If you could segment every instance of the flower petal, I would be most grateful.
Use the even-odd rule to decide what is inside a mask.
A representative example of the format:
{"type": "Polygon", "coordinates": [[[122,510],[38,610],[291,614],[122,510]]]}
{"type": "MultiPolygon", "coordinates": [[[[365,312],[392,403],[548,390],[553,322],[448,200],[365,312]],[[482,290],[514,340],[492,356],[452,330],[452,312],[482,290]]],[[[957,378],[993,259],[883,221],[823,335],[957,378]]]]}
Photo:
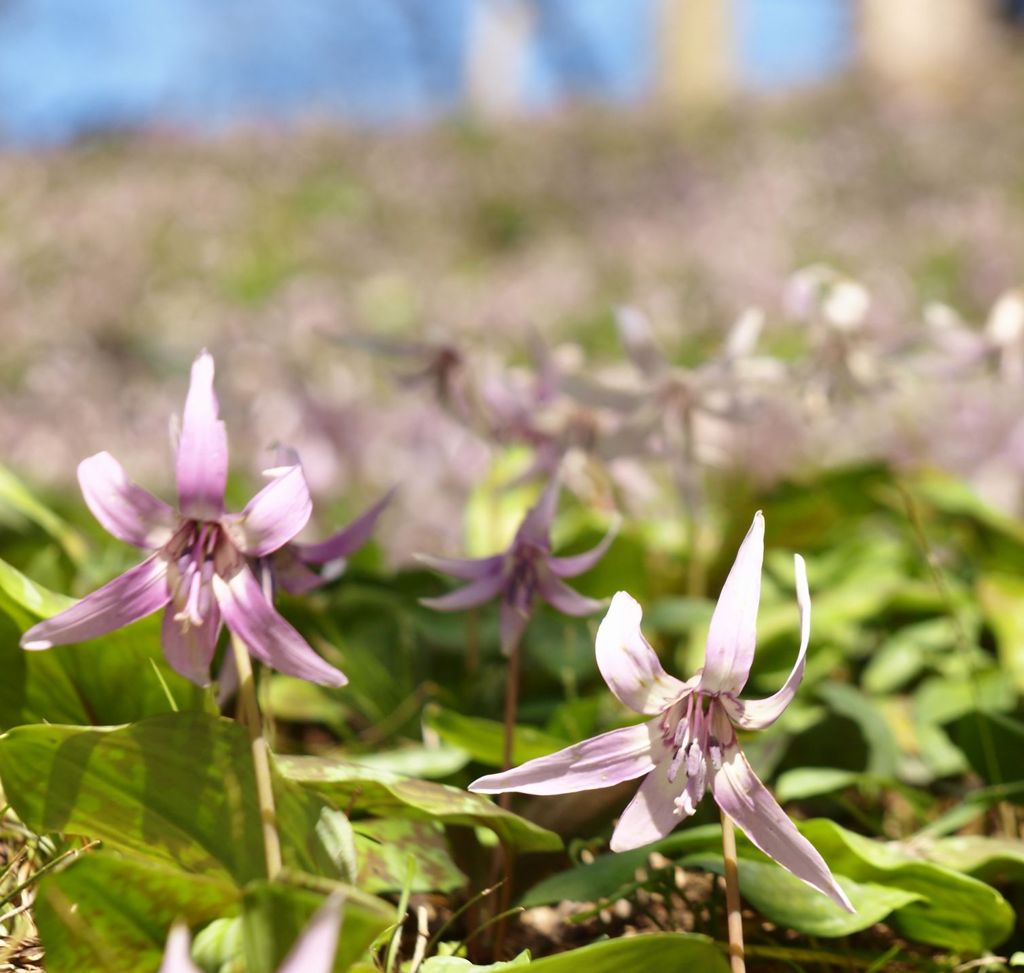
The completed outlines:
{"type": "Polygon", "coordinates": [[[854,910],[846,895],[836,882],[822,857],[808,840],[802,836],[768,790],[754,773],[738,745],[727,715],[717,707],[713,707],[712,732],[723,744],[720,767],[712,766],[710,788],[717,804],[744,832],[754,845],[788,871],[850,912],[854,910]]]}
{"type": "Polygon", "coordinates": [[[415,554],[416,559],[432,570],[463,580],[475,580],[491,574],[501,566],[505,556],[501,554],[483,558],[453,558],[421,554],[415,554]]]}
{"type": "Polygon", "coordinates": [[[225,424],[218,419],[219,406],[213,389],[214,363],[212,356],[204,350],[193,363],[190,384],[182,419],[176,468],[180,510],[185,517],[201,520],[218,520],[222,514],[228,464],[228,450],[225,424]]]}
{"type": "Polygon", "coordinates": [[[504,578],[500,570],[490,575],[482,577],[443,596],[419,599],[420,604],[438,611],[459,611],[478,606],[491,599],[501,591],[504,585],[504,578]]]}
{"type": "Polygon", "coordinates": [[[109,452],[100,452],[82,461],[78,467],[78,479],[86,503],[95,517],[108,532],[124,542],[146,549],[156,550],[169,540],[179,522],[179,517],[171,507],[130,480],[117,460],[109,452]]]}
{"type": "Polygon", "coordinates": [[[172,928],[168,936],[162,963],[158,973],[201,973],[198,967],[191,961],[190,935],[186,926],[182,923],[176,923],[172,928]]]}
{"type": "Polygon", "coordinates": [[[220,612],[214,603],[202,625],[186,625],[175,618],[174,605],[169,605],[165,610],[162,623],[161,640],[164,654],[172,668],[187,679],[201,687],[210,683],[210,666],[215,652],[221,625],[220,612]]]}
{"type": "Polygon", "coordinates": [[[605,603],[582,595],[548,572],[542,569],[538,574],[537,594],[545,601],[560,612],[576,617],[592,615],[603,608],[605,603]]]}
{"type": "Polygon", "coordinates": [[[804,560],[800,555],[794,555],[794,566],[796,582],[797,599],[800,611],[801,633],[799,652],[793,668],[784,685],[774,695],[762,700],[740,700],[730,696],[720,696],[720,701],[734,724],[743,728],[752,730],[765,728],[778,719],[794,697],[804,675],[805,659],[810,637],[810,598],[804,560]]]}
{"type": "Polygon", "coordinates": [[[295,549],[298,556],[304,561],[316,564],[320,564],[348,557],[368,542],[372,535],[381,514],[391,500],[395,492],[394,487],[380,499],[347,526],[322,542],[311,544],[296,544],[295,549]]]}
{"type": "Polygon", "coordinates": [[[343,686],[348,681],[344,674],[322,659],[292,626],[276,612],[266,599],[256,579],[247,567],[242,567],[228,581],[219,575],[214,575],[212,582],[214,594],[228,628],[245,643],[251,654],[275,670],[325,686],[343,686]]]}
{"type": "Polygon", "coordinates": [[[738,552],[735,561],[723,586],[710,623],[701,687],[711,692],[739,693],[746,683],[754,653],[764,547],[764,518],[759,510],[738,552]]]}
{"type": "Polygon", "coordinates": [[[691,690],[691,686],[667,674],[663,669],[655,653],[640,631],[642,608],[628,593],[619,591],[613,598],[607,613],[599,627],[596,639],[596,659],[603,678],[613,693],[622,703],[638,712],[648,714],[661,713],[691,690]]]}
{"type": "Polygon", "coordinates": [[[256,558],[266,556],[290,541],[307,523],[312,511],[312,502],[301,466],[293,466],[286,469],[273,479],[252,498],[241,513],[222,517],[222,524],[237,548],[250,557],[256,558]]]}
{"type": "Polygon", "coordinates": [[[333,579],[328,576],[319,574],[307,567],[294,551],[294,545],[288,544],[269,555],[270,572],[274,583],[291,594],[298,595],[306,594],[333,579]]]}
{"type": "Polygon", "coordinates": [[[516,534],[516,540],[531,544],[544,549],[550,549],[550,530],[556,513],[560,489],[560,481],[556,471],[549,480],[534,506],[527,512],[516,534]]]}
{"type": "Polygon", "coordinates": [[[341,893],[333,893],[316,912],[283,962],[278,973],[329,973],[334,967],[334,960],[342,922],[341,908],[343,899],[341,893]]]}
{"type": "Polygon", "coordinates": [[[593,549],[579,554],[559,557],[550,556],[546,559],[548,565],[556,576],[563,578],[573,577],[591,570],[605,554],[617,535],[619,524],[615,522],[600,542],[593,549]]]}
{"type": "Polygon", "coordinates": [[[42,650],[57,645],[87,641],[127,625],[164,607],[171,600],[167,582],[167,563],[157,554],[153,554],[144,561],[85,597],[69,608],[33,626],[22,636],[21,647],[30,650],[42,650]]]}
{"type": "Polygon", "coordinates": [[[610,731],[546,756],[531,760],[517,768],[480,778],[469,785],[469,790],[478,793],[499,793],[509,791],[538,795],[547,795],[602,788],[635,778],[651,771],[666,751],[657,719],[633,726],[610,731]]]}
{"type": "Polygon", "coordinates": [[[687,776],[682,768],[673,782],[669,780],[668,769],[669,762],[666,757],[649,773],[636,794],[621,816],[610,841],[610,850],[618,852],[631,850],[658,840],[666,835],[686,817],[676,802],[687,788],[687,776]]]}

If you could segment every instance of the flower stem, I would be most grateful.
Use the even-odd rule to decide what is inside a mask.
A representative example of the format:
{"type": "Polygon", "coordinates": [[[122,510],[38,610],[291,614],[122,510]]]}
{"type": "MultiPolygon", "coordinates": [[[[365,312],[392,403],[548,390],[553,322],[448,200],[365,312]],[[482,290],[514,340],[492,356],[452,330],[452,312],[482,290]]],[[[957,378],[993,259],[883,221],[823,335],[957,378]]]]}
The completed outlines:
{"type": "Polygon", "coordinates": [[[722,811],[721,816],[728,933],[730,962],[732,973],[745,973],[745,966],[743,932],[739,894],[737,856],[734,826],[730,818],[722,811]]]}
{"type": "MultiPolygon", "coordinates": [[[[506,686],[504,716],[504,733],[502,763],[502,770],[507,771],[512,767],[513,762],[519,686],[519,663],[520,647],[518,641],[510,651],[506,676],[506,686]]],[[[508,809],[511,797],[509,791],[500,795],[499,803],[501,807],[508,809]]]]}
{"type": "Polygon", "coordinates": [[[265,859],[268,879],[274,879],[282,868],[282,861],[271,775],[269,752],[263,729],[248,648],[237,636],[232,635],[231,642],[239,683],[238,706],[240,720],[246,727],[249,733],[264,842],[265,859]]]}

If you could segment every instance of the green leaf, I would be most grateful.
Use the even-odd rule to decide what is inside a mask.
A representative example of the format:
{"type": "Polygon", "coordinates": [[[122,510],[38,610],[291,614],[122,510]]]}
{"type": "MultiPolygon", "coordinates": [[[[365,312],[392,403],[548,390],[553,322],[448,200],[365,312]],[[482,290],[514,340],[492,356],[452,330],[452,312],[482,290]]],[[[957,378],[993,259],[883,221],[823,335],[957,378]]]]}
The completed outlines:
{"type": "Polygon", "coordinates": [[[164,862],[130,859],[105,850],[84,855],[69,866],[42,878],[34,910],[46,953],[47,970],[51,973],[150,973],[158,967],[170,926],[180,917],[191,926],[206,922],[236,907],[239,893],[236,885],[222,876],[190,874],[164,862]]]}
{"type": "Polygon", "coordinates": [[[826,767],[800,767],[782,773],[778,778],[774,788],[777,799],[783,803],[794,800],[800,800],[819,796],[848,788],[863,780],[865,775],[856,772],[826,767]]]}
{"type": "Polygon", "coordinates": [[[520,852],[553,851],[562,848],[562,841],[557,835],[499,807],[486,798],[453,787],[402,776],[388,772],[316,757],[283,756],[277,758],[277,766],[288,779],[310,786],[340,806],[374,817],[394,816],[442,822],[449,825],[482,826],[494,832],[504,844],[520,852]]]}
{"type": "Polygon", "coordinates": [[[80,534],[65,521],[34,497],[27,487],[5,466],[0,465],[0,507],[5,507],[35,524],[39,527],[58,543],[73,563],[80,564],[85,560],[87,553],[86,545],[80,534]]]}
{"type": "Polygon", "coordinates": [[[979,835],[965,835],[944,838],[934,841],[914,841],[913,850],[926,856],[930,861],[994,884],[1005,882],[1024,883],[1024,842],[1010,838],[998,838],[979,835]]]}
{"type": "Polygon", "coordinates": [[[913,856],[891,845],[873,841],[848,831],[828,820],[817,819],[801,824],[800,829],[824,857],[835,874],[849,877],[860,883],[874,883],[915,893],[921,899],[896,910],[892,924],[907,937],[923,943],[953,950],[980,953],[1001,943],[1012,931],[1015,915],[1006,900],[993,889],[978,880],[913,856]]]}
{"type": "Polygon", "coordinates": [[[168,692],[179,710],[200,709],[209,704],[207,694],[169,668],[160,648],[160,619],[155,616],[91,642],[32,652],[22,650],[17,643],[22,632],[41,618],[50,617],[75,602],[37,584],[0,559],[0,612],[8,618],[0,618],[0,666],[5,676],[0,682],[0,729],[27,723],[112,724],[125,723],[172,709],[168,692]]]}
{"type": "Polygon", "coordinates": [[[467,878],[452,860],[443,828],[431,822],[394,818],[359,821],[355,825],[358,860],[357,884],[369,893],[398,892],[408,883],[411,893],[434,892],[450,892],[466,885],[467,878]],[[411,881],[408,876],[410,859],[414,868],[411,881]]]}
{"type": "MultiPolygon", "coordinates": [[[[837,881],[849,898],[856,911],[850,914],[829,899],[774,863],[741,857],[738,863],[741,896],[772,922],[807,935],[829,937],[845,936],[865,929],[885,919],[890,913],[922,898],[918,893],[873,882],[860,883],[844,876],[838,876],[837,881]]],[[[719,874],[725,873],[722,859],[691,856],[681,860],[683,866],[697,867],[719,874]]]]}
{"type": "MultiPolygon", "coordinates": [[[[244,949],[247,963],[247,973],[275,973],[316,911],[324,902],[326,896],[294,883],[258,881],[246,886],[242,908],[244,949]]],[[[390,906],[352,887],[336,886],[345,892],[341,930],[333,972],[341,973],[362,957],[369,946],[394,920],[394,912],[390,906]]]]}
{"type": "Polygon", "coordinates": [[[397,749],[349,756],[345,757],[351,762],[367,768],[400,774],[432,779],[448,777],[464,768],[470,759],[470,755],[460,748],[445,746],[408,745],[397,749]]]}
{"type": "Polygon", "coordinates": [[[1013,682],[1018,690],[1024,690],[1024,580],[1014,574],[990,573],[983,576],[978,582],[977,591],[981,607],[995,636],[1001,667],[1012,676],[1013,682]]]}
{"type": "Polygon", "coordinates": [[[817,692],[834,712],[851,720],[857,724],[868,745],[869,757],[866,772],[874,776],[892,778],[897,775],[900,752],[896,739],[884,715],[874,701],[851,685],[843,683],[827,682],[818,687],[817,692]]]}
{"type": "Polygon", "coordinates": [[[714,941],[702,935],[682,933],[658,933],[596,942],[580,948],[535,960],[529,963],[531,973],[579,973],[580,968],[592,973],[622,973],[635,970],[685,970],[689,973],[727,973],[729,966],[721,951],[714,941]]]}
{"type": "Polygon", "coordinates": [[[452,956],[435,956],[427,958],[419,969],[424,973],[483,973],[515,967],[530,965],[531,958],[528,950],[524,950],[513,959],[508,961],[484,965],[476,965],[464,958],[452,956]]]}
{"type": "MultiPolygon", "coordinates": [[[[503,764],[504,723],[475,717],[464,716],[433,704],[425,708],[423,718],[425,725],[436,732],[445,742],[466,752],[475,760],[488,766],[499,767],[503,764]]],[[[531,726],[516,726],[512,762],[517,765],[532,759],[550,754],[567,746],[572,742],[549,735],[531,726]]]]}
{"type": "MultiPolygon", "coordinates": [[[[107,847],[137,857],[174,865],[185,871],[242,883],[263,876],[264,866],[260,813],[247,733],[237,724],[195,712],[156,716],[125,727],[106,729],[41,725],[15,728],[0,738],[0,774],[8,800],[26,825],[39,833],[58,831],[102,839],[107,847]]],[[[340,873],[316,832],[325,804],[314,795],[280,780],[274,786],[284,859],[289,866],[340,878],[340,873]]]]}

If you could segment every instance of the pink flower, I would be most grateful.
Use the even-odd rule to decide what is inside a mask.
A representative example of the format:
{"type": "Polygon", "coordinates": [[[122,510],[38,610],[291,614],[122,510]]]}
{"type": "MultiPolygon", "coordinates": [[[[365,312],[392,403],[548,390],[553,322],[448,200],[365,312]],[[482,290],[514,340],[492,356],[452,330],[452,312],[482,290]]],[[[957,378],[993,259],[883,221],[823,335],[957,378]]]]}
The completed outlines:
{"type": "Polygon", "coordinates": [[[596,655],[601,674],[616,697],[631,709],[655,718],[635,726],[614,730],[502,773],[485,776],[470,785],[470,790],[485,793],[516,792],[545,795],[600,788],[639,777],[646,778],[620,818],[611,840],[612,850],[625,851],[665,837],[679,822],[693,814],[706,790],[757,847],[789,871],[848,910],[854,910],[815,848],[801,835],[747,762],[736,737],[736,729],[763,729],[776,720],[790,703],[803,677],[810,625],[810,603],[804,561],[795,555],[797,593],[801,616],[801,642],[795,666],[783,687],[771,697],[754,702],[738,699],[749,673],[754,654],[763,552],[764,519],[757,513],[722,590],[710,624],[704,668],[685,683],[667,674],[640,629],[642,607],[624,591],[616,594],[597,634],[596,655]]]}
{"type": "Polygon", "coordinates": [[[238,515],[223,511],[228,465],[227,436],[213,388],[214,361],[204,350],[194,361],[176,458],[179,511],[130,481],[119,463],[106,451],[89,457],[79,465],[78,474],[85,501],[100,523],[115,537],[152,553],[142,562],[66,610],[32,627],[20,640],[23,647],[33,651],[93,639],[163,608],[162,646],[172,668],[199,685],[209,683],[209,669],[222,623],[246,644],[254,656],[273,668],[323,685],[344,686],[347,677],[320,658],[296,630],[273,609],[245,560],[267,557],[290,541],[310,519],[311,501],[301,467],[296,464],[273,471],[273,478],[238,515]]]}
{"type": "Polygon", "coordinates": [[[500,626],[502,650],[509,655],[517,646],[538,597],[566,615],[588,616],[602,608],[602,602],[583,596],[564,583],[561,579],[578,575],[594,567],[614,540],[615,530],[611,530],[594,549],[577,555],[558,557],[551,554],[550,530],[557,505],[559,486],[557,478],[552,478],[537,503],[526,515],[509,548],[504,552],[480,559],[461,559],[421,555],[420,559],[431,568],[471,583],[440,597],[420,599],[423,605],[441,611],[459,611],[480,605],[501,595],[500,626]]]}

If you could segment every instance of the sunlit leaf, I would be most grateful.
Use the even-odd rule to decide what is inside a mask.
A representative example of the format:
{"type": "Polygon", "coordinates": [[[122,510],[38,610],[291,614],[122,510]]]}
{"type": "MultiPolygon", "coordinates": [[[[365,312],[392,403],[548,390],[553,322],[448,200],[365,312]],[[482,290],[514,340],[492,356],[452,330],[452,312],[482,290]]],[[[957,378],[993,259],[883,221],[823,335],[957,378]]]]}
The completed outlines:
{"type": "Polygon", "coordinates": [[[339,807],[373,817],[397,816],[473,827],[480,826],[490,829],[507,845],[522,852],[559,850],[561,842],[557,835],[499,807],[485,797],[443,785],[338,761],[314,757],[283,756],[278,758],[278,767],[287,778],[311,787],[328,797],[339,807]]]}

